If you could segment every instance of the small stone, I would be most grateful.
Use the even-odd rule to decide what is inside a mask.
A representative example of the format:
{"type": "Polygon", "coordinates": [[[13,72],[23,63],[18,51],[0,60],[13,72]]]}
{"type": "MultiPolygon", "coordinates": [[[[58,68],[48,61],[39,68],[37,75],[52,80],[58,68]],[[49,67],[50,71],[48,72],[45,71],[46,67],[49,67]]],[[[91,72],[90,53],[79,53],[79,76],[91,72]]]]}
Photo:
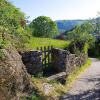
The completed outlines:
{"type": "Polygon", "coordinates": [[[53,86],[51,84],[45,83],[43,85],[43,90],[45,95],[47,95],[53,92],[53,86]]]}

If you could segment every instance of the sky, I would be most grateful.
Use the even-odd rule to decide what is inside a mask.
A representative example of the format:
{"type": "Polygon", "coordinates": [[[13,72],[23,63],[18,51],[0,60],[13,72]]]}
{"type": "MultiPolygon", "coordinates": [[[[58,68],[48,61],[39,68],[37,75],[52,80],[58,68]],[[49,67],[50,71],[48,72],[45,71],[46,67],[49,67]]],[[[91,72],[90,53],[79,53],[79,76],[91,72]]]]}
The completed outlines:
{"type": "Polygon", "coordinates": [[[39,16],[47,16],[51,18],[53,20],[64,20],[79,19],[87,19],[96,17],[98,11],[100,11],[100,0],[8,0],[18,8],[21,8],[19,9],[27,15],[25,16],[30,16],[29,20],[32,20],[39,16]]]}

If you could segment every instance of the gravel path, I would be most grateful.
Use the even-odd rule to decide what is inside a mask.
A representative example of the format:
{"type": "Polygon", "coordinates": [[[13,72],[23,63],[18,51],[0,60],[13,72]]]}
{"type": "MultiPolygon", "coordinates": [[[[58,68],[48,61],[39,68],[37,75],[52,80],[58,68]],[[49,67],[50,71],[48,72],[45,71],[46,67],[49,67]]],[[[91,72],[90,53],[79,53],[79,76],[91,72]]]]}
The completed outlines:
{"type": "Polygon", "coordinates": [[[92,59],[92,64],[88,69],[87,68],[85,72],[81,74],[75,82],[74,82],[72,87],[71,88],[68,92],[68,93],[64,95],[64,96],[59,99],[62,100],[100,100],[100,61],[94,58],[90,58],[92,59]]]}

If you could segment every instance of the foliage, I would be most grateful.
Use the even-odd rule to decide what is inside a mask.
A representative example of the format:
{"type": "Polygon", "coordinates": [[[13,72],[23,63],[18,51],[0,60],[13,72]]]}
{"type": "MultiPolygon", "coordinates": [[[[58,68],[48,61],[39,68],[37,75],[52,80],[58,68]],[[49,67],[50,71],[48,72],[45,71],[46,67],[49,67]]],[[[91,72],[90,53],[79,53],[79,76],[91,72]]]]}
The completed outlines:
{"type": "Polygon", "coordinates": [[[100,14],[96,19],[92,19],[91,22],[92,22],[95,29],[94,34],[94,35],[97,34],[97,35],[100,34],[100,14]]]}
{"type": "Polygon", "coordinates": [[[91,22],[87,22],[81,25],[77,25],[74,29],[75,30],[69,31],[71,32],[66,33],[68,39],[71,40],[77,40],[75,39],[79,40],[77,39],[81,40],[91,43],[93,38],[92,34],[90,33],[93,33],[95,29],[92,25],[92,23],[91,22]]]}
{"type": "MultiPolygon", "coordinates": [[[[29,29],[26,24],[24,12],[23,14],[19,9],[14,6],[9,2],[6,0],[0,0],[0,33],[2,33],[7,32],[5,33],[10,34],[11,37],[14,37],[14,42],[10,42],[14,44],[16,42],[17,44],[17,42],[24,46],[24,44],[30,35],[30,33],[29,29]]],[[[16,46],[19,44],[14,45],[16,46]]]]}
{"type": "Polygon", "coordinates": [[[34,37],[33,39],[32,37],[27,45],[26,43],[27,47],[27,48],[32,49],[36,49],[38,47],[48,46],[52,46],[58,48],[62,48],[63,49],[67,47],[69,47],[67,46],[71,43],[68,41],[58,40],[47,38],[38,38],[34,37]]]}
{"type": "Polygon", "coordinates": [[[8,40],[3,40],[3,42],[1,38],[0,43],[0,48],[4,48],[8,46],[10,43],[8,40]]]}
{"type": "Polygon", "coordinates": [[[30,23],[30,27],[32,31],[33,36],[40,37],[53,37],[57,35],[58,33],[58,31],[56,23],[52,21],[49,17],[44,16],[40,16],[35,19],[30,23]]]}
{"type": "Polygon", "coordinates": [[[95,42],[95,47],[97,55],[100,56],[100,38],[99,40],[95,42]]]}
{"type": "Polygon", "coordinates": [[[71,53],[80,54],[81,52],[86,53],[88,52],[88,50],[93,44],[95,40],[93,36],[91,34],[87,35],[81,36],[75,39],[71,42],[69,46],[69,51],[70,49],[71,53]]]}
{"type": "Polygon", "coordinates": [[[0,60],[4,60],[6,58],[4,53],[0,50],[0,60]]]}
{"type": "Polygon", "coordinates": [[[0,3],[0,16],[1,14],[0,19],[0,26],[2,26],[10,30],[11,31],[12,35],[13,34],[15,33],[13,33],[12,32],[15,32],[15,30],[19,28],[20,26],[20,20],[21,18],[24,19],[24,14],[19,11],[19,9],[15,8],[11,3],[5,0],[1,0],[0,3]]]}
{"type": "Polygon", "coordinates": [[[99,57],[100,55],[100,13],[98,13],[98,17],[96,19],[92,19],[92,21],[90,22],[92,22],[95,29],[93,36],[94,35],[96,39],[96,40],[94,44],[94,46],[92,46],[89,50],[89,56],[95,57],[99,57]]]}
{"type": "Polygon", "coordinates": [[[5,31],[6,33],[6,30],[4,30],[2,31],[0,26],[0,49],[2,49],[6,47],[10,44],[10,41],[9,40],[5,38],[5,34],[7,34],[2,32],[5,31]]]}
{"type": "Polygon", "coordinates": [[[91,47],[89,50],[89,56],[91,56],[94,57],[92,56],[96,57],[100,57],[100,39],[98,39],[95,43],[94,47],[91,47]]]}
{"type": "Polygon", "coordinates": [[[72,50],[72,53],[82,52],[86,53],[86,48],[87,46],[87,50],[88,52],[88,48],[92,46],[93,46],[94,42],[95,42],[95,38],[91,33],[95,32],[94,31],[94,26],[93,28],[91,22],[87,22],[85,23],[80,26],[76,26],[75,29],[70,32],[67,33],[67,38],[70,40],[72,40],[70,47],[70,50],[72,50]]]}
{"type": "Polygon", "coordinates": [[[30,97],[21,97],[20,100],[41,100],[41,97],[34,92],[33,92],[30,97]]]}

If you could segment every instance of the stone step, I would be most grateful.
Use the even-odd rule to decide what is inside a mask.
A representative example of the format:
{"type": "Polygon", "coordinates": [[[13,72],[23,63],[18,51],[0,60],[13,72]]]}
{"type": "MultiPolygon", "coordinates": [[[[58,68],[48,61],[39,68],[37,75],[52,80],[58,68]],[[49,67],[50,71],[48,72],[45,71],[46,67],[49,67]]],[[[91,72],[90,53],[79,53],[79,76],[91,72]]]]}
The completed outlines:
{"type": "Polygon", "coordinates": [[[57,80],[62,78],[66,78],[67,76],[66,72],[61,72],[59,73],[58,73],[47,78],[47,80],[57,80]]]}

